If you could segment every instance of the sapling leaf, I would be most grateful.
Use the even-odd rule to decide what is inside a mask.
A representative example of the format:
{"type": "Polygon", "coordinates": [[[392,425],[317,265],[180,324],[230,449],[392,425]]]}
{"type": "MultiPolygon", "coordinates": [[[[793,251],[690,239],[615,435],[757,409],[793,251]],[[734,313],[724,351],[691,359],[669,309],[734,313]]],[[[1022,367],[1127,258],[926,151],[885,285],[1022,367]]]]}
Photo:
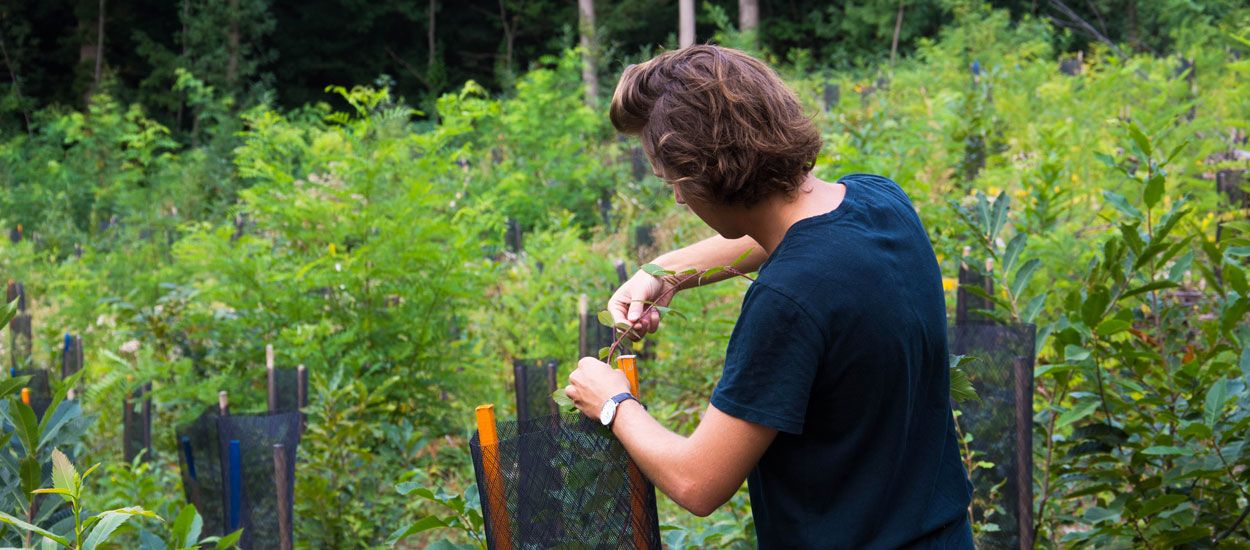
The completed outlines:
{"type": "Polygon", "coordinates": [[[598,356],[601,361],[606,361],[608,358],[611,351],[611,348],[607,346],[598,349],[598,356]]]}
{"type": "Polygon", "coordinates": [[[970,400],[981,401],[967,374],[959,365],[964,360],[964,356],[951,355],[950,358],[950,392],[951,398],[957,402],[970,401],[970,400]]]}
{"type": "Polygon", "coordinates": [[[1171,163],[1180,152],[1188,146],[1190,142],[1189,140],[1185,140],[1185,141],[1173,148],[1164,162],[1159,166],[1161,167],[1165,166],[1171,163]]]}
{"type": "Polygon", "coordinates": [[[671,271],[667,270],[660,266],[652,263],[642,265],[641,269],[645,272],[656,277],[661,277],[675,274],[671,271]]]}
{"type": "Polygon", "coordinates": [[[604,326],[610,327],[614,327],[614,321],[611,314],[606,310],[598,312],[597,317],[598,322],[604,326]]]}
{"type": "Polygon", "coordinates": [[[8,325],[11,320],[18,314],[18,303],[19,299],[15,298],[12,302],[8,303],[3,309],[0,309],[0,329],[8,325]]]}
{"type": "Polygon", "coordinates": [[[75,468],[66,455],[58,449],[53,449],[51,457],[53,465],[52,472],[53,487],[57,489],[63,490],[70,494],[74,494],[80,485],[81,481],[75,468]]]}
{"type": "Polygon", "coordinates": [[[559,388],[551,394],[552,400],[556,403],[559,408],[564,409],[572,408],[575,406],[573,400],[567,396],[564,388],[559,388]]]}
{"type": "Polygon", "coordinates": [[[1010,240],[1002,257],[1002,268],[1003,272],[1010,272],[1024,247],[1027,241],[1027,234],[1023,233],[1019,233],[1010,240]]]}
{"type": "Polygon", "coordinates": [[[698,273],[698,270],[694,268],[690,268],[688,269],[687,269],[677,273],[677,275],[682,276],[692,275],[698,273]]]}
{"type": "Polygon", "coordinates": [[[1227,379],[1220,379],[1209,387],[1204,404],[1204,421],[1207,426],[1214,428],[1217,421],[1221,418],[1224,405],[1233,394],[1229,390],[1227,379]]]}
{"type": "Polygon", "coordinates": [[[749,257],[753,250],[753,248],[749,248],[742,253],[731,263],[729,267],[735,267],[745,261],[749,257]]]}
{"type": "Polygon", "coordinates": [[[0,523],[4,523],[29,532],[37,534],[52,540],[66,547],[70,547],[70,542],[67,538],[56,535],[48,531],[3,512],[0,512],[0,523]]]}
{"type": "Polygon", "coordinates": [[[1148,208],[1152,208],[1157,205],[1163,195],[1165,188],[1164,184],[1165,179],[1162,174],[1156,173],[1149,178],[1143,192],[1143,203],[1148,208]]]}
{"type": "Polygon", "coordinates": [[[698,283],[702,284],[705,279],[710,277],[722,271],[726,268],[722,266],[713,267],[705,271],[699,276],[698,283]]]}
{"type": "Polygon", "coordinates": [[[1130,136],[1140,150],[1146,157],[1150,157],[1153,153],[1149,139],[1147,137],[1135,123],[1129,123],[1128,128],[1130,136]]]}

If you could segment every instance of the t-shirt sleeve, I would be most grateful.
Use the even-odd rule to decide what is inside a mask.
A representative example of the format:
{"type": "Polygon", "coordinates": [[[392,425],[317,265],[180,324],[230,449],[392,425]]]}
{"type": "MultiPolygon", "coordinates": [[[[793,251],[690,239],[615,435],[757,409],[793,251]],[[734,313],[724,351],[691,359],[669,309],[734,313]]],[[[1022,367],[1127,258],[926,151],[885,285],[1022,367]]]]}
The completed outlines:
{"type": "Polygon", "coordinates": [[[781,293],[758,282],[753,283],[744,300],[742,309],[728,346],[723,374],[712,395],[711,402],[716,408],[731,416],[793,434],[802,433],[809,398],[825,346],[825,338],[813,319],[793,300],[781,293]]]}

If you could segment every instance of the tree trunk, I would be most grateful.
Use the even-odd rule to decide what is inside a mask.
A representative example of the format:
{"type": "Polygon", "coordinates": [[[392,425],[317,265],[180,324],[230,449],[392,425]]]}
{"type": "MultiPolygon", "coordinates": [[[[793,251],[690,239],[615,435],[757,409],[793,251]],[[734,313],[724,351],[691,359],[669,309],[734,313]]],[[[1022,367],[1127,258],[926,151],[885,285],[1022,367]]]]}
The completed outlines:
{"type": "Polygon", "coordinates": [[[505,71],[510,74],[512,69],[514,37],[514,26],[509,24],[508,17],[505,6],[504,0],[499,0],[501,26],[504,33],[505,45],[505,71]]]}
{"type": "Polygon", "coordinates": [[[759,5],[758,0],[739,0],[739,30],[743,32],[754,31],[758,29],[759,23],[759,5]]]}
{"type": "Polygon", "coordinates": [[[236,83],[238,76],[238,69],[240,44],[239,13],[239,4],[238,0],[229,0],[229,17],[230,17],[227,37],[228,41],[228,57],[226,71],[226,82],[232,86],[236,83]]]}
{"type": "Polygon", "coordinates": [[[583,64],[582,75],[585,86],[586,104],[592,108],[596,106],[599,93],[599,84],[597,76],[597,57],[595,36],[595,23],[594,0],[578,0],[579,15],[580,42],[582,49],[582,56],[583,64]]]}
{"type": "Polygon", "coordinates": [[[890,63],[891,67],[894,65],[896,57],[903,18],[905,0],[899,0],[896,22],[892,42],[890,58],[890,63]]]}
{"type": "Polygon", "coordinates": [[[684,48],[693,45],[695,41],[695,5],[694,0],[679,0],[679,48],[684,48]]]}
{"type": "Polygon", "coordinates": [[[104,37],[105,15],[106,4],[105,0],[99,0],[99,11],[97,21],[97,38],[93,87],[93,93],[99,89],[102,76],[102,66],[104,55],[104,37]]]}
{"type": "Polygon", "coordinates": [[[427,77],[432,74],[436,63],[436,44],[435,40],[437,0],[429,0],[428,7],[428,23],[427,46],[428,50],[427,77]]]}

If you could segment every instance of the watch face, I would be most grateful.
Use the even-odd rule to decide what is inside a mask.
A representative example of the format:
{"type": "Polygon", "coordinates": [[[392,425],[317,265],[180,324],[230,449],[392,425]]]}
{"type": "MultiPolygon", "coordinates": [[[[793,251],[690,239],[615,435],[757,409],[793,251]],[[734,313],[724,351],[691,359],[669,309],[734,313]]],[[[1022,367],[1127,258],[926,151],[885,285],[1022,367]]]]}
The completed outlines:
{"type": "Polygon", "coordinates": [[[601,411],[599,419],[602,425],[609,426],[613,420],[618,403],[616,401],[609,399],[604,405],[601,411]]]}

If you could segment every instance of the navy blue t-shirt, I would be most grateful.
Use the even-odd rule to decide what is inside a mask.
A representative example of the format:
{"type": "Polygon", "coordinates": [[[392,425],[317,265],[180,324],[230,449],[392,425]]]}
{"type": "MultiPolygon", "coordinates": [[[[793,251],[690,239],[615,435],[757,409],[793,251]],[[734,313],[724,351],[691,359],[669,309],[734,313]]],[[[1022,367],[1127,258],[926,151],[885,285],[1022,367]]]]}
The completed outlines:
{"type": "Polygon", "coordinates": [[[727,350],[723,375],[710,400],[715,407],[732,416],[779,430],[777,436],[747,479],[760,548],[973,547],[966,516],[972,488],[961,461],[950,401],[945,300],[939,266],[926,233],[906,194],[891,179],[856,173],[838,180],[847,186],[844,200],[835,210],[794,223],[762,267],[747,292],[727,350]]]}

